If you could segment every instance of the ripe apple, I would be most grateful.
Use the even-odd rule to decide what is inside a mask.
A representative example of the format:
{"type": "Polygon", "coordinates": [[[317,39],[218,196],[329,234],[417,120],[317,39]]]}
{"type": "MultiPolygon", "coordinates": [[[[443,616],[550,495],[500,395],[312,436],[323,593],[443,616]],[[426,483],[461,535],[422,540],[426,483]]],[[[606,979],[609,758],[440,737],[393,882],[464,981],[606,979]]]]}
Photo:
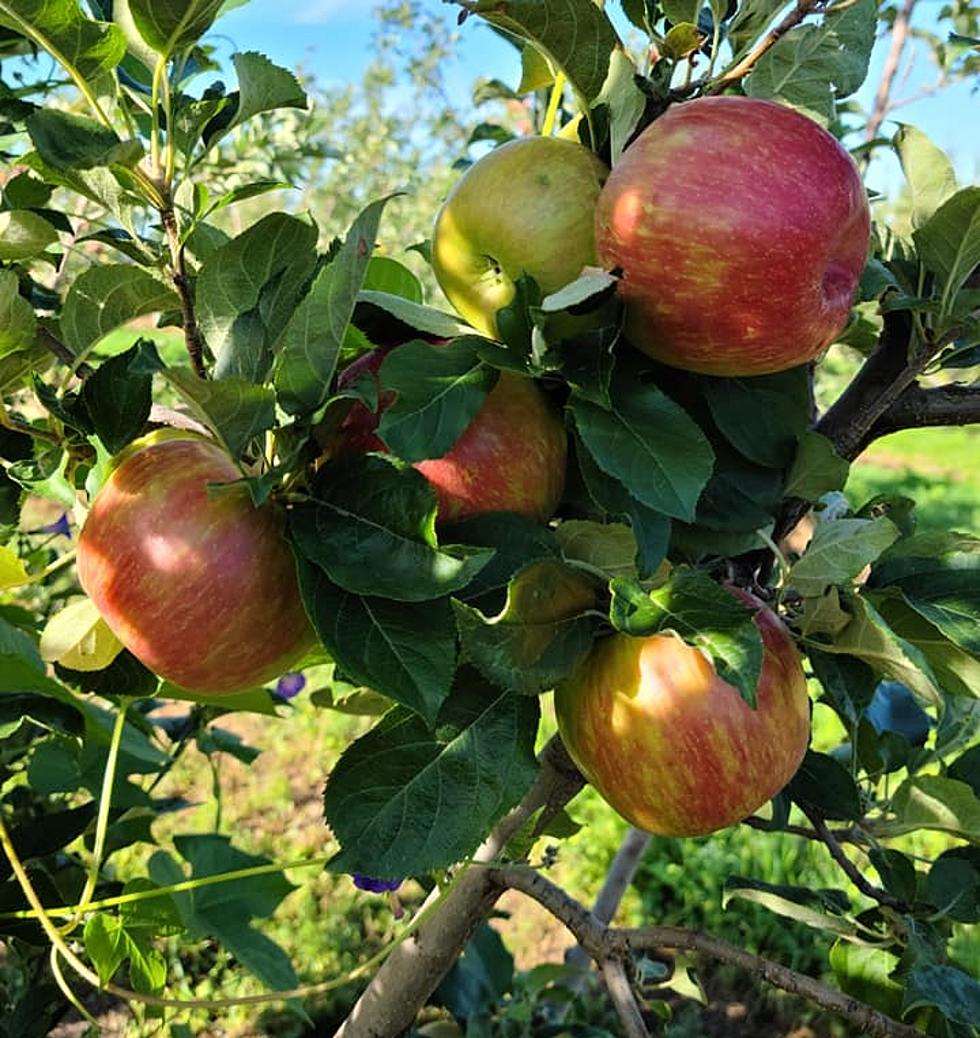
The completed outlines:
{"type": "Polygon", "coordinates": [[[620,293],[626,304],[626,336],[636,347],[666,364],[711,375],[748,376],[777,372],[807,362],[832,342],[845,325],[869,248],[870,216],[867,198],[857,168],[846,150],[815,122],[785,106],[751,97],[704,97],[672,106],[629,146],[609,176],[596,207],[596,241],[601,264],[622,270],[620,293]]]}
{"type": "Polygon", "coordinates": [[[282,535],[283,518],[273,506],[254,507],[246,487],[208,488],[240,480],[240,472],[222,447],[203,436],[184,431],[163,430],[134,443],[119,455],[114,469],[94,500],[78,541],[77,566],[81,585],[119,640],[151,670],[187,690],[199,693],[231,693],[266,682],[287,670],[315,640],[300,599],[293,555],[282,535]]]}
{"type": "Polygon", "coordinates": [[[574,280],[586,265],[596,265],[593,219],[596,202],[608,169],[589,149],[576,142],[551,137],[528,137],[510,141],[477,160],[456,183],[436,216],[432,239],[432,264],[437,279],[449,301],[472,326],[493,337],[497,337],[496,312],[511,302],[515,292],[514,282],[524,274],[534,278],[546,296],[574,280]]]}
{"type": "MultiPolygon", "coordinates": [[[[563,423],[540,390],[529,378],[502,371],[482,407],[450,449],[442,458],[419,461],[413,465],[432,485],[438,500],[437,522],[459,520],[488,512],[507,511],[520,513],[542,522],[553,516],[562,495],[566,464],[567,438],[563,423]]],[[[339,429],[337,452],[388,451],[376,432],[381,415],[395,397],[391,392],[379,393],[379,408],[373,413],[360,401],[356,401],[339,429]]],[[[339,389],[351,385],[358,379],[370,375],[380,384],[378,372],[388,350],[379,348],[363,355],[346,367],[337,380],[339,389]]]]}
{"type": "Polygon", "coordinates": [[[749,707],[734,688],[721,679],[706,656],[671,633],[640,638],[617,634],[598,642],[579,670],[555,689],[555,703],[561,737],[575,763],[601,796],[621,815],[637,827],[659,835],[680,836],[703,835],[734,824],[754,812],[787,783],[803,759],[810,735],[809,704],[801,659],[790,634],[773,612],[742,591],[737,594],[757,611],[754,620],[763,638],[764,653],[755,710],[749,707]]]}

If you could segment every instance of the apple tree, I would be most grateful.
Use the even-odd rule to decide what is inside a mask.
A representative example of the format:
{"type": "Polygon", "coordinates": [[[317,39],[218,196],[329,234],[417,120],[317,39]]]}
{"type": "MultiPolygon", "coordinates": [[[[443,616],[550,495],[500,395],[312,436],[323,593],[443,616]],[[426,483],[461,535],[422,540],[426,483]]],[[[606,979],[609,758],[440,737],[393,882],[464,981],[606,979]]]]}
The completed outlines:
{"type": "MultiPolygon", "coordinates": [[[[230,90],[203,45],[222,0],[0,0],[0,590],[1,932],[30,966],[28,988],[6,1006],[5,1034],[41,1034],[85,985],[162,1016],[211,1002],[180,997],[158,947],[163,938],[210,936],[269,988],[253,1002],[303,999],[290,956],[254,926],[290,892],[276,862],[247,854],[222,835],[179,835],[122,885],[108,861],[123,846],[154,843],[152,818],[181,807],[156,796],[157,782],[218,715],[240,709],[272,714],[314,665],[363,690],[377,717],[325,776],[324,815],[336,847],[326,866],[378,891],[413,877],[431,894],[394,942],[356,974],[367,983],[338,1034],[351,1038],[405,1034],[507,888],[538,901],[569,929],[603,980],[624,1036],[646,1036],[658,1018],[650,965],[683,953],[742,969],[875,1035],[968,1037],[980,1019],[980,979],[950,951],[953,934],[980,921],[980,534],[918,528],[914,501],[896,494],[855,501],[842,494],[850,465],[873,440],[896,430],[980,421],[980,188],[960,185],[950,162],[915,126],[888,124],[889,78],[870,118],[855,103],[879,27],[910,16],[876,0],[454,0],[443,11],[448,24],[483,20],[521,50],[521,83],[483,85],[525,112],[533,134],[482,122],[470,143],[496,146],[468,165],[432,219],[432,241],[398,240],[398,194],[368,200],[348,228],[273,207],[242,230],[224,220],[236,205],[279,189],[231,146],[251,127],[308,105],[298,79],[260,53],[236,53],[230,90]],[[591,913],[549,879],[550,846],[570,829],[565,807],[587,781],[641,830],[690,836],[738,823],[825,846],[847,890],[816,890],[734,875],[717,897],[758,903],[835,935],[826,983],[689,927],[611,928],[615,891],[591,913]],[[878,149],[896,153],[908,184],[909,224],[894,219],[861,177],[878,149]],[[813,389],[826,354],[843,343],[864,359],[829,409],[818,410],[813,389]],[[849,736],[839,747],[811,745],[810,701],[826,703],[849,736]],[[417,257],[429,261],[446,301],[427,303],[417,257]],[[541,741],[542,699],[554,692],[559,734],[541,741]],[[222,194],[209,189],[215,162],[240,174],[222,194]],[[155,707],[183,703],[177,723],[155,707]]],[[[977,13],[951,4],[943,60],[950,75],[976,69],[977,13]]],[[[459,1001],[455,1013],[474,1035],[489,1004],[459,1001]]]]}

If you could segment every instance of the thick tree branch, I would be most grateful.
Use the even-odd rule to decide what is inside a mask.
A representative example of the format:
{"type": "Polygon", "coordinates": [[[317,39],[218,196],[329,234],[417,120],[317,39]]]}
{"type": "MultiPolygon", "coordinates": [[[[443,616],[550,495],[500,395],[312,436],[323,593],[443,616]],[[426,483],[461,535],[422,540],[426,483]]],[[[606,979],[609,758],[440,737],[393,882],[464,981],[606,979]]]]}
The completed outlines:
{"type": "Polygon", "coordinates": [[[907,40],[911,16],[917,0],[904,0],[902,7],[898,10],[891,31],[891,45],[882,70],[871,114],[866,127],[866,140],[870,141],[874,140],[881,124],[893,106],[891,102],[891,92],[904,48],[907,40]]]}
{"type": "Polygon", "coordinates": [[[544,876],[528,868],[511,867],[493,870],[502,885],[518,890],[537,901],[557,918],[564,923],[600,966],[609,960],[621,962],[625,953],[644,951],[659,951],[665,948],[690,951],[742,969],[785,991],[803,997],[824,1009],[849,1021],[862,1031],[878,1038],[920,1038],[920,1032],[806,975],[775,963],[712,936],[681,928],[664,926],[633,929],[613,929],[605,927],[586,909],[544,876]]]}
{"type": "MultiPolygon", "coordinates": [[[[416,934],[399,945],[385,961],[339,1029],[334,1038],[391,1038],[410,1027],[418,1012],[461,953],[477,925],[488,914],[503,890],[492,870],[475,865],[468,870],[436,914],[416,934]]],[[[557,736],[548,743],[540,755],[541,769],[536,783],[518,807],[503,819],[473,856],[477,862],[490,862],[500,857],[510,839],[536,814],[538,829],[582,788],[584,782],[557,736]]]]}
{"type": "Polygon", "coordinates": [[[716,94],[748,75],[758,61],[776,42],[799,24],[810,14],[820,10],[825,7],[827,0],[797,0],[794,8],[775,26],[766,35],[740,62],[705,87],[704,94],[716,94]]]}
{"type": "Polygon", "coordinates": [[[160,211],[161,219],[170,246],[172,270],[172,279],[181,302],[182,322],[187,352],[194,372],[201,378],[208,378],[204,360],[204,340],[197,323],[190,283],[187,273],[184,248],[180,241],[176,214],[171,206],[160,211]]]}
{"type": "Polygon", "coordinates": [[[858,451],[864,450],[873,440],[904,429],[946,426],[961,426],[980,422],[980,386],[968,386],[956,384],[925,389],[914,383],[906,389],[868,431],[858,451]]]}

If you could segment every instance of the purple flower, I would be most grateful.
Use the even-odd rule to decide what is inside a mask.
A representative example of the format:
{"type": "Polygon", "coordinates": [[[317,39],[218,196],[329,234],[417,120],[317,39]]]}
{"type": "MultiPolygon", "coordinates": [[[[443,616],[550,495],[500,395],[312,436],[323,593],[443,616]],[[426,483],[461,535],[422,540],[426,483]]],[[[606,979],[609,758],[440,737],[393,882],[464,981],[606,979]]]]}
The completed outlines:
{"type": "Polygon", "coordinates": [[[275,690],[275,695],[281,699],[286,700],[290,700],[300,693],[305,686],[306,682],[305,676],[301,673],[295,672],[290,672],[283,675],[278,679],[275,690]]]}
{"type": "Polygon", "coordinates": [[[384,893],[394,891],[404,882],[400,879],[390,880],[380,879],[355,873],[351,875],[355,886],[359,889],[374,893],[384,893]]]}
{"type": "Polygon", "coordinates": [[[32,532],[40,534],[62,535],[70,539],[71,533],[67,513],[62,513],[58,519],[50,523],[40,527],[32,532]]]}

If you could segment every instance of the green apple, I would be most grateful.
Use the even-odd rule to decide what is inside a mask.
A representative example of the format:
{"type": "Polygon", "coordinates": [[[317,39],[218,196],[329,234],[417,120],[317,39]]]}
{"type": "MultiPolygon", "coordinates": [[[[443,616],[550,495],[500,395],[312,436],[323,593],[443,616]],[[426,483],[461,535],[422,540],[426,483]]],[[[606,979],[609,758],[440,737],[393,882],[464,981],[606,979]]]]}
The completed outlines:
{"type": "Polygon", "coordinates": [[[551,137],[528,137],[508,142],[478,160],[457,182],[437,215],[432,238],[432,264],[438,281],[449,301],[470,324],[492,337],[497,336],[496,313],[513,299],[516,280],[524,274],[533,278],[546,296],[574,280],[586,265],[595,265],[594,209],[608,170],[594,154],[579,143],[551,137]]]}

